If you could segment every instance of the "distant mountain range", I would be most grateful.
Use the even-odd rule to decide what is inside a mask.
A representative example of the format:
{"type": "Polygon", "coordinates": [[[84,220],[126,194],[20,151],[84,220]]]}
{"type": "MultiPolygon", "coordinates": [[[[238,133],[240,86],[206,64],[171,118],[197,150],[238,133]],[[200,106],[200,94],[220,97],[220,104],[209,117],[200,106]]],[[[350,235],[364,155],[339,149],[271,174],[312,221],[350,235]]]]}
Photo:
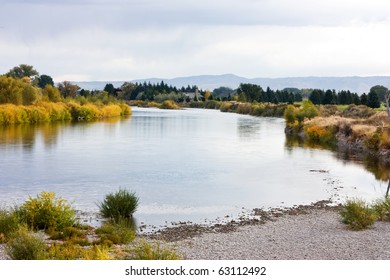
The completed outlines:
{"type": "MultiPolygon", "coordinates": [[[[130,82],[138,83],[149,82],[153,84],[163,81],[167,84],[181,88],[183,86],[185,87],[195,85],[202,89],[207,89],[211,90],[223,86],[235,89],[239,87],[240,83],[246,83],[259,84],[264,90],[268,87],[274,90],[288,88],[310,88],[323,89],[348,90],[359,93],[368,92],[372,86],[379,85],[390,87],[390,76],[376,76],[362,77],[358,76],[342,77],[300,77],[278,78],[247,78],[238,76],[231,74],[225,74],[223,75],[205,75],[171,78],[173,79],[155,78],[132,80],[130,82]]],[[[125,81],[93,81],[89,82],[73,82],[83,88],[89,90],[102,90],[108,82],[116,87],[120,87],[125,81]]]]}

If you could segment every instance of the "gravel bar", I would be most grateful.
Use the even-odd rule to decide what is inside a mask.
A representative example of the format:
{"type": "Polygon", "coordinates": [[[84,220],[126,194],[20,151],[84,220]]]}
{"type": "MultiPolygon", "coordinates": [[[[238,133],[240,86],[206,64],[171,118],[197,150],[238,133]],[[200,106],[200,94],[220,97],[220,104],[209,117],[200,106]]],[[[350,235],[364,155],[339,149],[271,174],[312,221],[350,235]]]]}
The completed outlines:
{"type": "Polygon", "coordinates": [[[185,259],[216,260],[241,260],[245,259],[282,260],[359,260],[390,259],[390,223],[376,222],[372,228],[361,231],[353,231],[346,229],[345,225],[340,222],[340,216],[336,210],[313,209],[305,214],[291,215],[284,215],[264,224],[241,226],[234,231],[222,233],[213,233],[207,232],[191,238],[170,242],[185,259]]]}
{"type": "MultiPolygon", "coordinates": [[[[289,212],[277,217],[273,216],[265,222],[259,222],[247,225],[243,224],[221,228],[217,227],[201,228],[195,228],[195,234],[193,230],[188,234],[188,228],[178,229],[180,237],[166,242],[169,247],[175,248],[184,259],[213,260],[242,260],[246,259],[275,260],[384,260],[390,259],[390,223],[382,222],[376,222],[372,228],[361,231],[352,231],[347,229],[345,225],[340,222],[340,216],[336,209],[321,209],[314,208],[296,212],[289,212]]],[[[4,251],[4,245],[0,243],[0,260],[8,259],[4,251]]],[[[159,237],[153,237],[162,240],[168,240],[163,234],[159,237]]],[[[173,236],[168,229],[165,236],[173,236]]]]}

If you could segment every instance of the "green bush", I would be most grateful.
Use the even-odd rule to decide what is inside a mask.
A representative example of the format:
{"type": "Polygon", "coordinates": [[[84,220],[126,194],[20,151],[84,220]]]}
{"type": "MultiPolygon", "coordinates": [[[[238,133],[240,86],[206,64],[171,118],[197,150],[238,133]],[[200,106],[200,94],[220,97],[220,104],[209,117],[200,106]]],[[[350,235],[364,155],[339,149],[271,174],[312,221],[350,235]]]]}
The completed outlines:
{"type": "Polygon", "coordinates": [[[223,112],[230,112],[233,104],[230,102],[224,101],[226,102],[222,102],[220,106],[220,111],[223,112]]]}
{"type": "Polygon", "coordinates": [[[103,217],[113,219],[114,221],[118,221],[122,219],[130,218],[136,210],[138,206],[138,198],[134,192],[130,192],[127,190],[121,189],[115,193],[111,193],[106,196],[103,202],[98,204],[99,210],[103,217]]]}
{"type": "Polygon", "coordinates": [[[55,196],[55,193],[49,192],[43,192],[35,198],[29,198],[20,208],[20,212],[21,216],[26,222],[30,226],[34,229],[40,230],[41,229],[53,231],[60,231],[65,228],[74,225],[75,221],[75,216],[74,218],[75,210],[71,206],[66,200],[55,196]]]}
{"type": "Polygon", "coordinates": [[[111,259],[107,248],[103,246],[94,245],[86,248],[74,243],[67,242],[63,243],[52,243],[48,249],[48,258],[54,260],[107,260],[111,259]]]}
{"type": "Polygon", "coordinates": [[[360,230],[365,229],[371,226],[376,222],[377,216],[375,212],[367,203],[362,200],[356,199],[352,200],[347,200],[341,211],[342,222],[348,225],[349,228],[353,230],[360,230]]]}
{"type": "Polygon", "coordinates": [[[8,211],[4,209],[0,209],[0,243],[1,243],[8,240],[9,236],[13,233],[19,228],[21,223],[18,215],[16,211],[15,210],[9,211],[8,211]]]}
{"type": "Polygon", "coordinates": [[[100,238],[99,244],[107,244],[108,240],[109,242],[108,243],[119,244],[126,244],[134,240],[135,236],[135,232],[133,230],[122,224],[118,224],[108,223],[95,230],[95,232],[100,238]]]}
{"type": "Polygon", "coordinates": [[[176,260],[180,259],[179,255],[174,251],[168,248],[164,248],[160,243],[155,244],[151,244],[146,242],[142,242],[141,244],[136,247],[130,257],[131,259],[140,260],[176,260]]]}
{"type": "Polygon", "coordinates": [[[178,109],[181,107],[174,102],[175,101],[170,100],[166,100],[160,105],[160,109],[178,109]]]}
{"type": "Polygon", "coordinates": [[[373,208],[375,211],[377,215],[379,220],[389,222],[390,220],[390,198],[388,197],[382,200],[379,200],[374,204],[373,208]]]}
{"type": "Polygon", "coordinates": [[[35,233],[28,231],[25,227],[21,227],[19,230],[14,233],[10,240],[5,247],[6,252],[10,257],[11,259],[16,260],[42,260],[47,259],[47,255],[46,250],[47,247],[42,237],[39,236],[35,233]]]}
{"type": "Polygon", "coordinates": [[[55,240],[67,240],[78,239],[80,238],[85,239],[87,233],[76,227],[70,226],[72,227],[67,227],[65,228],[61,231],[52,233],[50,237],[50,239],[55,240]]]}

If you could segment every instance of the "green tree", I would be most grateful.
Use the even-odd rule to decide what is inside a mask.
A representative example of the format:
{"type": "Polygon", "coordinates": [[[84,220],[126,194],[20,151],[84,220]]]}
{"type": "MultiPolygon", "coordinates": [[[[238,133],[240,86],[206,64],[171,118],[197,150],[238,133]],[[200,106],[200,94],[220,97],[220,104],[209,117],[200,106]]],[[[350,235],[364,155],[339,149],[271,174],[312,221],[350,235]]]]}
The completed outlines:
{"type": "Polygon", "coordinates": [[[25,77],[34,78],[38,76],[39,74],[33,67],[33,66],[25,64],[21,64],[18,66],[16,66],[8,71],[6,74],[7,77],[17,78],[21,79],[25,77]]]}
{"type": "Polygon", "coordinates": [[[251,102],[256,101],[262,102],[263,100],[263,90],[259,85],[249,84],[240,84],[240,86],[237,91],[237,92],[239,96],[242,94],[244,95],[247,102],[251,102]]]}
{"type": "Polygon", "coordinates": [[[49,84],[45,86],[42,92],[43,96],[43,97],[47,98],[48,101],[53,102],[60,102],[61,100],[61,95],[59,90],[51,85],[50,86],[49,84]]]}
{"type": "Polygon", "coordinates": [[[43,89],[47,85],[55,86],[54,85],[54,83],[52,77],[48,75],[44,75],[44,74],[38,77],[38,83],[37,83],[39,87],[43,89]]]}
{"type": "Polygon", "coordinates": [[[17,105],[29,105],[33,103],[37,99],[39,95],[37,89],[38,88],[33,87],[30,83],[25,81],[21,79],[17,79],[10,77],[0,76],[0,104],[10,103],[17,105]]]}
{"type": "Polygon", "coordinates": [[[107,84],[106,84],[103,90],[104,91],[108,92],[110,95],[114,95],[115,91],[115,86],[114,88],[113,84],[109,83],[107,84]]]}
{"type": "Polygon", "coordinates": [[[213,95],[217,97],[226,97],[226,98],[234,92],[233,89],[226,87],[220,87],[213,90],[213,95]]]}
{"type": "Polygon", "coordinates": [[[22,93],[23,105],[31,105],[38,97],[38,93],[37,88],[32,86],[28,84],[23,89],[22,93]]]}
{"type": "Polygon", "coordinates": [[[322,100],[322,104],[326,105],[327,104],[336,104],[335,95],[335,93],[330,90],[327,90],[323,96],[322,100]]]}
{"type": "Polygon", "coordinates": [[[309,100],[314,104],[318,105],[321,104],[323,97],[323,91],[316,89],[315,89],[310,93],[309,98],[309,100]]]}
{"type": "Polygon", "coordinates": [[[367,105],[367,100],[368,102],[367,98],[367,94],[365,93],[364,93],[360,96],[360,104],[363,105],[367,105]]]}
{"type": "Polygon", "coordinates": [[[379,108],[380,106],[380,101],[378,95],[375,91],[376,90],[370,90],[370,91],[367,97],[367,106],[371,108],[379,108]]]}
{"type": "Polygon", "coordinates": [[[78,94],[78,90],[81,89],[76,85],[73,84],[68,81],[64,81],[64,82],[58,84],[58,88],[61,94],[64,98],[69,97],[75,98],[78,94]]]}
{"type": "Polygon", "coordinates": [[[388,88],[381,85],[378,85],[371,87],[370,91],[375,91],[378,96],[380,102],[385,102],[385,100],[389,90],[388,89],[388,88]]]}
{"type": "Polygon", "coordinates": [[[139,87],[135,84],[130,82],[126,82],[119,88],[122,90],[123,96],[125,100],[135,100],[139,92],[136,89],[139,87]]]}
{"type": "Polygon", "coordinates": [[[0,76],[0,104],[4,104],[9,103],[17,105],[21,105],[23,102],[22,92],[23,90],[23,84],[21,80],[19,79],[15,79],[10,77],[0,76]]]}

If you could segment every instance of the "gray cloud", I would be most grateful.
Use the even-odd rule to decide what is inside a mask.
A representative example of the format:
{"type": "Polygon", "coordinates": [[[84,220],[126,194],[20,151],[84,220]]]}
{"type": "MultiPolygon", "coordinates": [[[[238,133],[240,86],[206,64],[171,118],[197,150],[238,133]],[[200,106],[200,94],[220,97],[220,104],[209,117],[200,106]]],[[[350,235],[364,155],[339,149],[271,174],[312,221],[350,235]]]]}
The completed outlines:
{"type": "MultiPolygon", "coordinates": [[[[208,73],[223,73],[230,72],[250,76],[311,75],[332,73],[341,74],[381,74],[385,72],[383,64],[389,63],[384,49],[374,50],[375,46],[365,43],[387,33],[390,22],[390,2],[378,0],[365,1],[341,0],[320,1],[316,0],[207,0],[168,0],[164,1],[140,0],[57,0],[0,0],[0,51],[8,54],[0,66],[0,73],[20,63],[36,64],[39,70],[61,77],[71,74],[84,79],[121,79],[154,76],[164,77],[208,73]]],[[[385,36],[381,45],[390,45],[385,36]]]]}

